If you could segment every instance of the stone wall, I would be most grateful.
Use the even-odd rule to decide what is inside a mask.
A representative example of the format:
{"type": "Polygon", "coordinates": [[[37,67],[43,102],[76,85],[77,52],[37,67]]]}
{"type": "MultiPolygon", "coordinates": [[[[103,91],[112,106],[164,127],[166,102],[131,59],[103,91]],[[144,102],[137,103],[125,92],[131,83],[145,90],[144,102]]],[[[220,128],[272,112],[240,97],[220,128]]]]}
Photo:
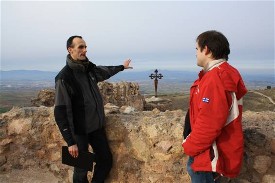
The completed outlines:
{"type": "Polygon", "coordinates": [[[101,82],[97,84],[99,88],[103,98],[104,104],[111,103],[115,105],[120,107],[125,106],[129,106],[133,107],[138,110],[141,111],[143,110],[145,101],[143,96],[141,95],[139,90],[139,86],[137,83],[129,82],[123,82],[113,83],[105,82],[101,82]]]}
{"type": "MultiPolygon", "coordinates": [[[[139,86],[137,83],[129,82],[121,82],[115,83],[103,82],[99,82],[98,85],[100,91],[103,99],[104,105],[108,104],[106,103],[111,103],[115,105],[120,107],[125,106],[130,106],[136,109],[137,110],[142,111],[144,108],[145,101],[143,96],[141,95],[139,90],[139,86]]],[[[39,92],[37,97],[32,99],[32,105],[37,107],[41,106],[45,106],[50,107],[54,105],[54,100],[55,90],[51,89],[46,89],[39,91],[39,92]]]]}
{"type": "MultiPolygon", "coordinates": [[[[181,145],[182,139],[182,134],[185,112],[180,110],[160,112],[157,108],[152,111],[133,111],[127,114],[123,114],[118,111],[114,114],[108,114],[106,130],[114,158],[114,165],[107,183],[180,183],[186,183],[190,182],[186,169],[187,156],[183,154],[181,145]]],[[[0,115],[0,182],[30,182],[63,182],[71,182],[72,178],[72,168],[68,166],[61,164],[61,146],[65,144],[54,120],[53,111],[53,107],[42,107],[13,108],[11,111],[0,115]]],[[[258,129],[251,126],[246,126],[245,131],[246,153],[241,174],[237,179],[230,180],[231,182],[254,183],[273,183],[275,178],[275,159],[274,136],[270,136],[260,133],[258,129]]],[[[265,121],[259,121],[259,123],[271,124],[274,129],[275,121],[275,112],[262,112],[252,115],[253,119],[260,119],[263,115],[265,121]]],[[[247,122],[252,120],[249,113],[244,113],[244,121],[247,122]]],[[[224,179],[223,182],[229,182],[224,179]]],[[[89,176],[91,179],[91,172],[89,176]]]]}

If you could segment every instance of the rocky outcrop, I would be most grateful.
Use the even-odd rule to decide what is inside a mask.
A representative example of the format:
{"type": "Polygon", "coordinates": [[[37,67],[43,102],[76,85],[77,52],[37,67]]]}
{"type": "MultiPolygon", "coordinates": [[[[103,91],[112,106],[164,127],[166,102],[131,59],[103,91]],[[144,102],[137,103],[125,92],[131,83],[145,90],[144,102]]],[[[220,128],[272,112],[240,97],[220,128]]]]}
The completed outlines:
{"type": "MultiPolygon", "coordinates": [[[[142,182],[147,183],[156,182],[190,182],[186,169],[187,156],[183,155],[181,146],[182,138],[182,128],[184,121],[185,112],[180,110],[174,111],[167,111],[166,109],[171,107],[172,103],[170,100],[152,97],[145,100],[139,93],[139,87],[137,84],[124,82],[118,83],[113,83],[103,82],[98,84],[100,90],[103,97],[107,122],[106,130],[114,158],[114,166],[107,182],[119,183],[124,182],[138,183],[142,182]],[[141,111],[144,109],[148,111],[141,111]]],[[[53,114],[54,96],[54,90],[42,90],[32,102],[35,107],[15,108],[8,112],[0,115],[0,182],[41,182],[71,182],[72,174],[72,167],[61,164],[61,146],[65,144],[55,123],[53,114]]],[[[275,182],[275,113],[270,111],[264,112],[254,112],[248,111],[243,114],[243,121],[245,140],[245,153],[242,170],[240,176],[236,179],[230,180],[230,182],[265,183],[275,182]]],[[[221,182],[228,182],[229,180],[223,178],[221,182]]],[[[89,176],[91,179],[91,172],[89,176]]]]}
{"type": "MultiPolygon", "coordinates": [[[[110,83],[108,82],[101,82],[97,84],[99,85],[98,86],[102,96],[104,105],[108,103],[111,103],[115,105],[120,107],[123,106],[130,106],[136,109],[137,110],[141,111],[144,109],[144,105],[145,103],[144,98],[140,93],[139,89],[139,85],[137,83],[129,82],[110,83]]],[[[38,96],[31,101],[33,106],[39,107],[40,106],[45,106],[49,107],[54,106],[54,102],[55,90],[51,89],[47,89],[39,91],[38,96]]]]}
{"type": "Polygon", "coordinates": [[[145,103],[144,110],[146,111],[150,111],[156,108],[163,112],[167,110],[168,109],[170,109],[172,105],[172,101],[168,99],[161,98],[153,96],[154,97],[147,98],[145,99],[145,103]]]}
{"type": "MultiPolygon", "coordinates": [[[[108,114],[106,130],[114,158],[114,166],[107,182],[156,182],[160,181],[169,182],[187,182],[189,179],[185,171],[185,165],[186,157],[183,155],[181,146],[182,136],[182,117],[184,114],[181,110],[177,111],[167,111],[163,113],[156,109],[152,111],[138,112],[133,112],[126,114],[108,114]]],[[[42,170],[48,169],[58,180],[62,180],[66,182],[70,182],[72,174],[72,168],[68,166],[61,164],[61,146],[65,145],[55,122],[53,114],[53,107],[42,107],[14,108],[9,112],[1,115],[1,141],[0,145],[1,153],[1,157],[0,161],[1,167],[0,182],[8,180],[9,175],[15,172],[30,170],[35,167],[42,170]]]]}
{"type": "Polygon", "coordinates": [[[243,163],[242,174],[241,174],[244,179],[254,183],[255,182],[268,183],[275,182],[275,150],[274,146],[275,142],[275,113],[271,111],[259,112],[246,111],[243,115],[243,122],[245,141],[245,154],[243,163]]]}
{"type": "Polygon", "coordinates": [[[144,107],[144,102],[145,104],[144,98],[140,93],[139,89],[139,85],[137,83],[129,82],[110,83],[108,82],[102,82],[98,83],[98,86],[103,98],[104,104],[111,103],[115,105],[120,107],[125,106],[129,106],[133,107],[137,110],[142,111],[144,107]]]}
{"type": "MultiPolygon", "coordinates": [[[[164,182],[171,183],[190,182],[186,169],[187,156],[183,155],[181,146],[182,138],[182,134],[185,112],[179,110],[162,112],[157,109],[150,111],[137,111],[133,110],[127,113],[123,113],[127,107],[117,107],[116,112],[108,113],[106,130],[114,158],[114,166],[107,182],[114,183],[121,183],[125,182],[138,183],[155,183],[164,182]]],[[[26,180],[31,180],[31,182],[70,182],[72,177],[72,168],[68,166],[61,164],[61,146],[65,144],[54,120],[53,111],[53,107],[41,107],[14,108],[10,111],[0,115],[0,182],[26,182],[26,180]]],[[[243,117],[245,122],[244,128],[246,153],[241,174],[237,179],[231,180],[233,182],[269,183],[274,182],[275,175],[274,142],[274,134],[275,118],[275,112],[260,112],[249,116],[249,111],[244,113],[243,117]],[[256,118],[259,119],[258,123],[267,123],[270,125],[265,134],[252,126],[256,125],[245,125],[256,118]]]]}
{"type": "Polygon", "coordinates": [[[41,106],[45,106],[50,107],[54,105],[55,90],[53,89],[44,89],[40,91],[39,90],[37,97],[32,99],[31,102],[33,107],[34,106],[38,107],[41,106]]]}

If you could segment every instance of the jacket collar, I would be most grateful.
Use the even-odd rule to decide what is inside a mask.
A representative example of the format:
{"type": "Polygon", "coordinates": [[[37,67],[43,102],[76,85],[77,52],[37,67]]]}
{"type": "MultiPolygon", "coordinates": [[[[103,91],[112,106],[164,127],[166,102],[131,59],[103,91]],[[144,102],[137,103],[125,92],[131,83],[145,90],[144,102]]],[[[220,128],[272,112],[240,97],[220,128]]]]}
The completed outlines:
{"type": "Polygon", "coordinates": [[[203,69],[202,69],[198,75],[200,79],[209,71],[213,69],[214,68],[218,67],[219,66],[225,62],[228,62],[224,59],[217,59],[219,60],[214,60],[207,63],[206,67],[203,69]]]}
{"type": "Polygon", "coordinates": [[[211,70],[216,67],[217,67],[223,63],[227,61],[223,59],[217,59],[219,60],[214,60],[207,63],[206,67],[203,69],[205,73],[206,72],[207,72],[211,70]]]}
{"type": "Polygon", "coordinates": [[[77,61],[73,60],[69,54],[68,53],[66,61],[68,66],[72,69],[74,70],[83,71],[81,72],[89,71],[95,67],[95,64],[94,64],[88,60],[88,59],[87,57],[85,61],[77,61]]]}

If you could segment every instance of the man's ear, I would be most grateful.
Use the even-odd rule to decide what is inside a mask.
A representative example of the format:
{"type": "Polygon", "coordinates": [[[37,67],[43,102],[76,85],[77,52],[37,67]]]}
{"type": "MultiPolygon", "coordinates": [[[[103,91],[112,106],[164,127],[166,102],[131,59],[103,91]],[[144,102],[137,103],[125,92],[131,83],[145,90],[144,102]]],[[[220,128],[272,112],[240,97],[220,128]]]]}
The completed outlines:
{"type": "Polygon", "coordinates": [[[70,54],[72,50],[72,48],[71,47],[67,47],[69,48],[67,49],[70,54]]]}
{"type": "Polygon", "coordinates": [[[205,53],[205,55],[211,55],[212,57],[212,52],[210,50],[206,45],[203,50],[205,53]]]}

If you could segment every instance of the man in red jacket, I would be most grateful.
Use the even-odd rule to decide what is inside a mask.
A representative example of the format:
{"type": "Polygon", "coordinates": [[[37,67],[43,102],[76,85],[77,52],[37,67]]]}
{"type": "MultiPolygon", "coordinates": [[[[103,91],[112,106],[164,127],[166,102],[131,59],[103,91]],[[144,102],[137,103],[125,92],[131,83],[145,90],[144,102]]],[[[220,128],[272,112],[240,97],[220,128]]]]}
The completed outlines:
{"type": "Polygon", "coordinates": [[[239,174],[241,168],[244,148],[244,144],[241,120],[242,120],[242,99],[247,91],[241,76],[238,71],[227,62],[230,51],[229,43],[226,37],[221,33],[213,30],[204,32],[197,37],[196,51],[197,65],[203,68],[199,74],[199,78],[192,85],[190,91],[190,101],[189,112],[191,131],[189,135],[184,140],[182,144],[185,154],[190,156],[187,166],[188,173],[191,177],[193,183],[211,183],[218,182],[218,177],[223,176],[233,178],[239,174]]]}

